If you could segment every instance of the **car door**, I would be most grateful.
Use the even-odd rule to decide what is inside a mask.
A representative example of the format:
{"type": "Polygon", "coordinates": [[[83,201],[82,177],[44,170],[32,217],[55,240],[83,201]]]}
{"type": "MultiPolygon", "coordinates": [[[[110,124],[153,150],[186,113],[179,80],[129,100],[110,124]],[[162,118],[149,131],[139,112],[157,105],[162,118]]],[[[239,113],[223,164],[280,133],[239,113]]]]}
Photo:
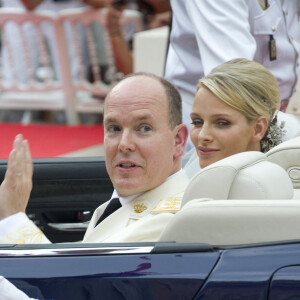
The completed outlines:
{"type": "Polygon", "coordinates": [[[220,253],[209,245],[199,244],[153,243],[130,243],[126,244],[85,244],[35,245],[1,246],[0,251],[0,266],[1,274],[29,296],[41,300],[67,300],[110,299],[114,300],[123,299],[137,300],[144,299],[154,300],[177,299],[193,299],[203,284],[218,260],[220,253]]]}

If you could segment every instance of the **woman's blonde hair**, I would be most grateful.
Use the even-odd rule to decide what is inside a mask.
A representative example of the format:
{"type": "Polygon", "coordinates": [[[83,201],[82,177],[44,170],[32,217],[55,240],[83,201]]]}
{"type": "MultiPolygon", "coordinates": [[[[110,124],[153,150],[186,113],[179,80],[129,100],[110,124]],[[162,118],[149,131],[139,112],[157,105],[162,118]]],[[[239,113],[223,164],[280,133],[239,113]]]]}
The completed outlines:
{"type": "Polygon", "coordinates": [[[242,59],[234,59],[220,65],[215,68],[205,77],[199,80],[197,87],[197,91],[203,86],[209,89],[214,94],[224,102],[242,112],[249,121],[254,121],[260,116],[265,116],[270,124],[280,107],[281,97],[276,78],[264,67],[260,64],[256,62],[240,58],[242,59]]]}

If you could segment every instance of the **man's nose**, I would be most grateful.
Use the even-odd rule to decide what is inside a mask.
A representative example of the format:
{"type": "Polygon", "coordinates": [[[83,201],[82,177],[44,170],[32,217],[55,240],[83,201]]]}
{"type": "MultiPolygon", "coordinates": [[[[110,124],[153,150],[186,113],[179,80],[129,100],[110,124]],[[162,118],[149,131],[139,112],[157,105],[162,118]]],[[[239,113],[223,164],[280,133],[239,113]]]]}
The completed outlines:
{"type": "Polygon", "coordinates": [[[119,145],[119,150],[123,152],[125,152],[134,151],[136,146],[135,143],[133,135],[129,130],[124,130],[121,135],[121,137],[119,145]]]}

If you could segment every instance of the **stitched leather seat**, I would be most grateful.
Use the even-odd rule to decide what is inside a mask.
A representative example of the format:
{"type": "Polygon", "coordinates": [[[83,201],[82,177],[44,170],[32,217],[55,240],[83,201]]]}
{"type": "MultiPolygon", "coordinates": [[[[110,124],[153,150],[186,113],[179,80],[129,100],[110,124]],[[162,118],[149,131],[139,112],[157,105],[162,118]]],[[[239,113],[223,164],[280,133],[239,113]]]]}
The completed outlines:
{"type": "Polygon", "coordinates": [[[279,165],[286,170],[293,184],[294,190],[294,199],[300,199],[300,137],[296,137],[278,145],[266,153],[267,159],[269,161],[275,163],[279,165]]]}
{"type": "Polygon", "coordinates": [[[293,196],[293,188],[291,182],[284,169],[277,165],[268,161],[265,154],[255,151],[249,151],[236,154],[221,160],[201,170],[193,177],[184,194],[182,206],[191,199],[200,198],[211,198],[216,200],[235,199],[291,199],[293,196]]]}
{"type": "Polygon", "coordinates": [[[211,245],[218,246],[240,245],[280,241],[299,240],[300,236],[300,220],[299,216],[300,206],[300,200],[214,200],[201,198],[193,200],[187,203],[172,219],[162,234],[160,241],[192,242],[207,243],[211,245]]]}
{"type": "Polygon", "coordinates": [[[201,242],[216,245],[235,245],[292,239],[300,237],[299,228],[300,222],[299,213],[300,201],[293,200],[293,186],[289,177],[285,170],[277,164],[267,161],[266,155],[260,152],[251,151],[237,154],[219,161],[203,169],[194,176],[184,194],[181,211],[177,213],[167,226],[160,239],[162,241],[193,242],[201,242]],[[288,226],[288,235],[285,234],[288,226]]]}

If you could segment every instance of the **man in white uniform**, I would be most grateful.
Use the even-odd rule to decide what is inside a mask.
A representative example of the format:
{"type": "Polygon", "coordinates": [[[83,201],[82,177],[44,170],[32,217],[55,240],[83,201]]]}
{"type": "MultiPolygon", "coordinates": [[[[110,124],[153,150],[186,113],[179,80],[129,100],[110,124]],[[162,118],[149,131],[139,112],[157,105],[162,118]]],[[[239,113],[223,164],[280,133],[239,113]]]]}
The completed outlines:
{"type": "MultiPolygon", "coordinates": [[[[181,99],[177,90],[168,82],[162,78],[147,74],[137,74],[125,78],[112,89],[105,101],[104,120],[105,135],[104,140],[106,160],[106,167],[115,189],[111,198],[119,198],[119,200],[112,200],[105,203],[96,210],[89,225],[83,242],[128,242],[151,241],[157,240],[168,222],[179,209],[182,195],[188,183],[188,179],[185,172],[181,170],[181,158],[183,154],[188,133],[187,127],[181,123],[181,99]],[[116,208],[110,208],[116,204],[116,208]]],[[[0,243],[40,243],[49,242],[40,230],[24,215],[32,184],[32,164],[28,146],[21,136],[17,136],[8,163],[8,167],[5,178],[0,188],[0,234],[0,243]]]]}
{"type": "Polygon", "coordinates": [[[169,49],[167,59],[165,77],[180,89],[183,101],[183,123],[190,125],[190,114],[195,92],[195,87],[199,79],[210,72],[214,67],[228,60],[242,57],[259,62],[272,72],[277,79],[282,98],[281,110],[285,111],[289,100],[294,91],[300,69],[299,62],[299,44],[298,39],[299,25],[298,21],[299,5],[299,0],[187,0],[171,0],[173,15],[169,49]]]}

